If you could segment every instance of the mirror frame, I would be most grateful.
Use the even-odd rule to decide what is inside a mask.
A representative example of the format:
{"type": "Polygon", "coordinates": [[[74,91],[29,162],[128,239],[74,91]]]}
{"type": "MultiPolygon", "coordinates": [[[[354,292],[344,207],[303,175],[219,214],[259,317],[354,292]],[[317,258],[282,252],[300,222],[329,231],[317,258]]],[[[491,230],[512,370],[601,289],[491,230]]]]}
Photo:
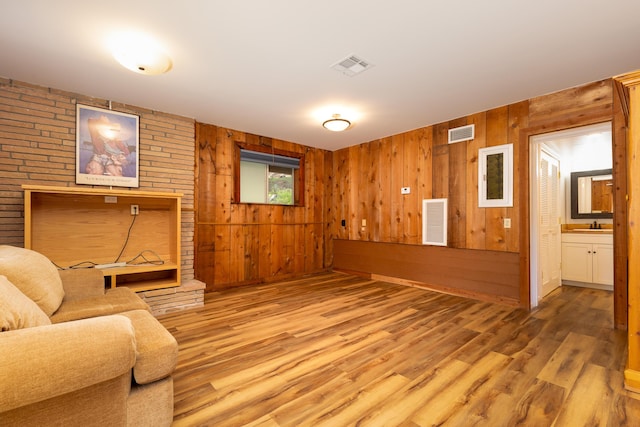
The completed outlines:
{"type": "Polygon", "coordinates": [[[600,170],[596,170],[575,172],[571,172],[571,219],[613,219],[613,212],[605,213],[594,213],[582,214],[578,213],[578,178],[583,177],[605,175],[612,175],[612,169],[604,169],[600,170]]]}

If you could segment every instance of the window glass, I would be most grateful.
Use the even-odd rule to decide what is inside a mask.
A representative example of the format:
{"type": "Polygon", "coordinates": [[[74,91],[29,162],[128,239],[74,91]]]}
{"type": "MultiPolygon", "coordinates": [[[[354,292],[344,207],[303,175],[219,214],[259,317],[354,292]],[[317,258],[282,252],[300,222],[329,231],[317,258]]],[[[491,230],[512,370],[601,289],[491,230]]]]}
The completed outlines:
{"type": "Polygon", "coordinates": [[[267,165],[248,161],[240,161],[240,201],[243,203],[267,203],[266,193],[267,185],[267,165]]]}
{"type": "Polygon", "coordinates": [[[271,204],[294,205],[294,172],[292,168],[270,165],[268,167],[268,203],[271,204]]]}
{"type": "Polygon", "coordinates": [[[296,171],[300,166],[300,160],[296,158],[242,149],[240,159],[240,203],[256,203],[286,205],[295,205],[295,191],[296,171]]]}

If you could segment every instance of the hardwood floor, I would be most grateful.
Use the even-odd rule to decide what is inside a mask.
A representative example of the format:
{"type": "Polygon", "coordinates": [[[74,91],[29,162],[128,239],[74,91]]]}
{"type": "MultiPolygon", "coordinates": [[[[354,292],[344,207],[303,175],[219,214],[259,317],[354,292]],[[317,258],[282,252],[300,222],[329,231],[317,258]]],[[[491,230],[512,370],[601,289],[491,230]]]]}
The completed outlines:
{"type": "Polygon", "coordinates": [[[327,273],[296,280],[239,288],[205,295],[205,308],[164,315],[159,318],[179,342],[180,354],[174,377],[175,399],[174,426],[302,426],[309,425],[334,426],[473,426],[607,426],[640,425],[640,399],[623,388],[623,372],[626,355],[626,332],[613,330],[611,292],[562,286],[532,312],[394,284],[379,282],[337,273],[327,273]]]}

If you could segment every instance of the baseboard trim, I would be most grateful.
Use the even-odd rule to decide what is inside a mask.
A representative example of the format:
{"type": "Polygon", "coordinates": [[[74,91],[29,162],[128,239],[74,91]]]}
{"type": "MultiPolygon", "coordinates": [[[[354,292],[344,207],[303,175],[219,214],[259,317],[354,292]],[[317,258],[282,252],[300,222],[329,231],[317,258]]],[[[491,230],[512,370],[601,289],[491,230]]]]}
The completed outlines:
{"type": "Polygon", "coordinates": [[[406,286],[428,290],[451,295],[464,297],[481,301],[500,304],[512,307],[519,307],[519,301],[514,299],[507,298],[467,291],[414,281],[401,278],[350,270],[337,268],[334,268],[333,271],[371,279],[373,280],[387,282],[406,286]]]}
{"type": "Polygon", "coordinates": [[[632,392],[640,394],[640,372],[629,368],[626,368],[624,372],[624,381],[625,389],[632,392]]]}

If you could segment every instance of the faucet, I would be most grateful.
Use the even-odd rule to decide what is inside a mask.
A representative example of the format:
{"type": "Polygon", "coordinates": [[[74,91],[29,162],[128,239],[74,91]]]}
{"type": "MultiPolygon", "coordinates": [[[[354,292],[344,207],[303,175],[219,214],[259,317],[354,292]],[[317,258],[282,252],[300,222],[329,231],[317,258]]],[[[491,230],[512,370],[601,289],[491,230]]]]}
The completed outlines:
{"type": "Polygon", "coordinates": [[[590,229],[597,229],[598,227],[597,221],[595,219],[593,223],[594,224],[590,224],[590,229]]]}

